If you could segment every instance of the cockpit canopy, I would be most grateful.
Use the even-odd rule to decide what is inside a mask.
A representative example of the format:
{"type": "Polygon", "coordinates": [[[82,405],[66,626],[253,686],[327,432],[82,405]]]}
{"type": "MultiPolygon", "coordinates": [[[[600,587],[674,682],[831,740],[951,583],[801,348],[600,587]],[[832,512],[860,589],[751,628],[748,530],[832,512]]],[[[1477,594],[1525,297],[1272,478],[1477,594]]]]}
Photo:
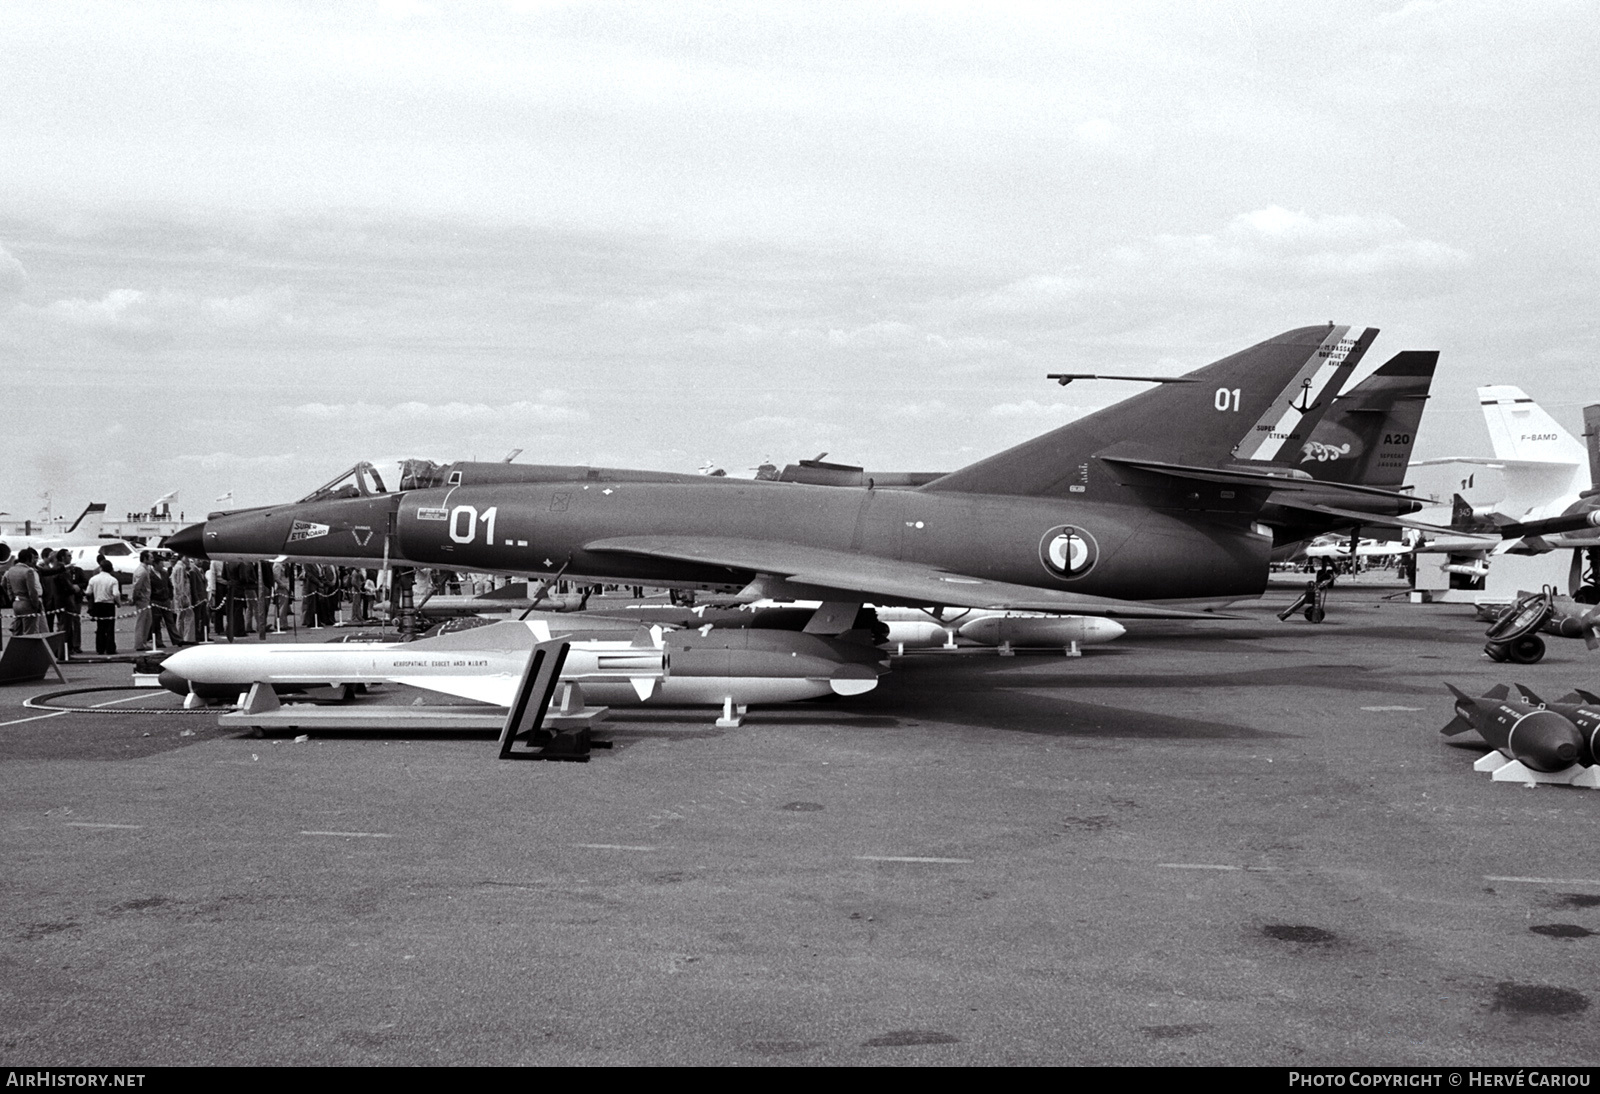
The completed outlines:
{"type": "Polygon", "coordinates": [[[379,472],[370,462],[361,461],[303,498],[299,499],[300,503],[316,501],[375,496],[389,493],[379,472]]]}
{"type": "Polygon", "coordinates": [[[406,459],[401,462],[400,490],[404,491],[435,488],[447,485],[447,476],[450,465],[442,465],[426,459],[406,459]]]}

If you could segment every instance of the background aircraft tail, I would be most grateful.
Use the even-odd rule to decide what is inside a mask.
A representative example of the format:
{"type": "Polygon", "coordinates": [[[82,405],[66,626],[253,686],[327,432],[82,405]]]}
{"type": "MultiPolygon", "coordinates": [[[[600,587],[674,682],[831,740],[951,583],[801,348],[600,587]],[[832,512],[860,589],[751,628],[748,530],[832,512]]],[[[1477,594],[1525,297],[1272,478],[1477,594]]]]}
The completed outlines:
{"type": "Polygon", "coordinates": [[[68,530],[67,534],[77,537],[93,539],[100,537],[106,505],[105,503],[90,503],[68,530]]]}
{"type": "Polygon", "coordinates": [[[1584,437],[1588,454],[1591,481],[1591,485],[1600,486],[1600,404],[1592,404],[1584,408],[1584,437]]]}
{"type": "Polygon", "coordinates": [[[1359,384],[1337,398],[1327,416],[1315,427],[1296,465],[1321,481],[1392,488],[1403,484],[1438,359],[1439,351],[1401,351],[1359,384]]]}
{"type": "Polygon", "coordinates": [[[1502,505],[1510,515],[1519,515],[1534,508],[1581,492],[1589,483],[1588,456],[1584,448],[1538,404],[1514,385],[1480,387],[1478,391],[1496,459],[1506,461],[1503,469],[1507,493],[1502,505]]]}
{"type": "Polygon", "coordinates": [[[1585,449],[1538,404],[1516,386],[1500,385],[1480,387],[1478,392],[1496,458],[1531,462],[1583,464],[1586,457],[1585,449]]]}
{"type": "Polygon", "coordinates": [[[1377,331],[1370,328],[1357,338],[1347,338],[1350,328],[1329,325],[1294,329],[1213,363],[1174,382],[1166,383],[924,485],[925,490],[1033,496],[1068,496],[1093,492],[1096,479],[1090,458],[1110,454],[1174,464],[1213,466],[1236,461],[1270,461],[1285,458],[1305,441],[1300,423],[1314,413],[1319,419],[1377,331]]]}

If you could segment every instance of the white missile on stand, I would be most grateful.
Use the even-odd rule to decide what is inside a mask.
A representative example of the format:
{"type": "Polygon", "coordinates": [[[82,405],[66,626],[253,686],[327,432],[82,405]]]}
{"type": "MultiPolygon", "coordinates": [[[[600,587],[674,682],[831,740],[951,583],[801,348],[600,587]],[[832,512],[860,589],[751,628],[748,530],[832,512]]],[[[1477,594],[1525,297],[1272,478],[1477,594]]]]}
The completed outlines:
{"type": "MultiPolygon", "coordinates": [[[[655,626],[628,639],[583,638],[580,633],[554,635],[571,643],[559,680],[580,686],[586,698],[613,705],[648,702],[660,705],[722,705],[794,701],[829,694],[855,695],[872,689],[883,670],[880,650],[816,635],[778,631],[723,630],[666,632],[655,626]]],[[[500,706],[511,704],[534,644],[551,640],[551,626],[543,619],[498,623],[406,643],[284,643],[192,646],[179,651],[163,661],[161,681],[170,690],[202,699],[233,699],[256,683],[287,689],[360,684],[396,683],[500,706]]]]}

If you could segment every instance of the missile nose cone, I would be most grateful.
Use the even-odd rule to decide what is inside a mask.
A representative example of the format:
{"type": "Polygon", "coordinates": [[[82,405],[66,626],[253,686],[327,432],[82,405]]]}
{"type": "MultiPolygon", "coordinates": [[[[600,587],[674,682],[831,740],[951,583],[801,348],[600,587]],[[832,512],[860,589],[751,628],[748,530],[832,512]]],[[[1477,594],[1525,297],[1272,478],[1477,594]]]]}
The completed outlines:
{"type": "Polygon", "coordinates": [[[198,646],[193,648],[181,649],[168,656],[162,663],[162,683],[169,676],[186,682],[192,678],[200,660],[204,657],[207,647],[198,646]]]}
{"type": "Polygon", "coordinates": [[[1576,762],[1582,750],[1582,739],[1577,729],[1570,720],[1552,711],[1541,710],[1520,719],[1514,727],[1508,742],[1512,755],[1530,769],[1543,772],[1562,771],[1576,762]]]}
{"type": "Polygon", "coordinates": [[[163,539],[161,546],[174,551],[181,555],[203,561],[209,560],[204,545],[205,522],[200,522],[183,528],[163,539]]]}

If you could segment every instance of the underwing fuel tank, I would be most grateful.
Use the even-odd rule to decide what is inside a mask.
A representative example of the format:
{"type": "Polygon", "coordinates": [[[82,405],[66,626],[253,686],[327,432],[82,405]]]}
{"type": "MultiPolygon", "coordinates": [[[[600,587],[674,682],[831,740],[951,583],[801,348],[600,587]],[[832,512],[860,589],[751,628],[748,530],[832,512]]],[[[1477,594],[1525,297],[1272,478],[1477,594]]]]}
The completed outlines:
{"type": "Polygon", "coordinates": [[[661,702],[720,702],[731,696],[736,703],[787,701],[829,694],[856,695],[872,690],[885,670],[882,652],[865,643],[810,633],[754,628],[714,628],[705,633],[692,629],[667,634],[665,642],[667,678],[661,702]]]}
{"type": "Polygon", "coordinates": [[[1092,644],[1113,640],[1125,633],[1125,628],[1113,620],[1097,617],[1073,616],[1020,616],[1007,614],[983,617],[961,625],[957,632],[959,637],[988,645],[998,646],[1005,643],[1020,647],[1066,647],[1073,643],[1092,644]]]}
{"type": "Polygon", "coordinates": [[[1563,770],[1578,762],[1584,750],[1582,737],[1573,722],[1555,711],[1514,698],[1506,685],[1496,685],[1481,697],[1473,698],[1452,685],[1446,684],[1455,697],[1455,718],[1440,730],[1443,735],[1451,736],[1475,729],[1490,746],[1534,771],[1549,773],[1563,770]]]}
{"type": "Polygon", "coordinates": [[[892,647],[903,644],[908,649],[946,646],[954,636],[981,645],[998,646],[1006,642],[1015,647],[1062,648],[1072,644],[1091,645],[1112,641],[1126,633],[1126,628],[1116,621],[1104,617],[1071,615],[1045,615],[1022,612],[975,610],[958,613],[949,618],[935,618],[923,609],[896,607],[878,607],[875,614],[889,629],[887,644],[892,647]]]}

